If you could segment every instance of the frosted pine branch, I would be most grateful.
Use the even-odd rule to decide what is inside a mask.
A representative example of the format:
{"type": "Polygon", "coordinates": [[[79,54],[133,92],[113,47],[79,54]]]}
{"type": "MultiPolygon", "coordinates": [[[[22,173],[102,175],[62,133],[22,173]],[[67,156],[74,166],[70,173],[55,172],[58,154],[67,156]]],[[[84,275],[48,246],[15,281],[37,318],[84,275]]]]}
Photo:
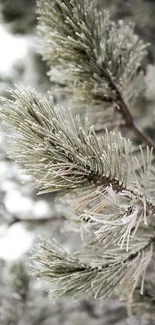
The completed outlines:
{"type": "Polygon", "coordinates": [[[135,93],[132,88],[137,82],[139,91],[144,90],[144,80],[141,65],[146,53],[146,46],[134,34],[134,28],[132,24],[116,23],[112,22],[107,11],[99,12],[97,8],[97,2],[89,0],[57,0],[49,1],[39,0],[38,5],[40,32],[44,39],[43,46],[43,54],[50,67],[50,73],[52,77],[52,65],[63,69],[65,83],[74,88],[79,89],[79,97],[92,106],[97,104],[103,106],[103,110],[108,106],[113,106],[122,119],[125,126],[132,129],[143,143],[149,145],[144,152],[139,146],[140,156],[134,155],[131,141],[122,137],[120,133],[105,132],[104,136],[98,138],[95,132],[86,119],[83,126],[78,115],[74,120],[69,109],[61,109],[53,104],[52,95],[43,96],[30,88],[18,88],[10,91],[12,99],[3,99],[4,104],[0,111],[2,118],[12,128],[11,143],[9,156],[18,163],[25,172],[32,176],[32,181],[39,193],[56,192],[63,194],[72,192],[74,205],[74,219],[80,227],[86,245],[80,252],[72,254],[65,252],[63,248],[53,243],[43,242],[34,257],[36,269],[38,276],[47,278],[51,284],[51,293],[54,298],[90,296],[97,298],[104,298],[116,291],[127,301],[131,301],[134,290],[140,286],[140,294],[144,293],[144,282],[147,269],[154,256],[154,226],[155,204],[154,190],[155,180],[152,162],[154,143],[143,134],[136,125],[133,117],[128,106],[130,94],[134,97],[135,93]]]}
{"type": "Polygon", "coordinates": [[[69,110],[60,109],[52,104],[51,98],[44,98],[33,90],[21,88],[21,89],[12,90],[11,93],[14,99],[11,101],[6,99],[1,113],[4,120],[17,132],[18,136],[15,136],[13,141],[19,145],[14,145],[11,151],[11,157],[17,161],[28,173],[34,177],[34,181],[39,189],[44,192],[59,191],[69,191],[83,186],[90,187],[100,185],[106,186],[110,184],[118,191],[126,188],[128,182],[132,188],[135,184],[134,175],[131,174],[131,166],[132,161],[131,148],[131,144],[129,140],[125,140],[120,134],[107,133],[102,139],[98,140],[92,127],[88,126],[87,119],[83,128],[79,117],[74,121],[72,116],[69,110]]]}
{"type": "Polygon", "coordinates": [[[83,100],[88,107],[91,100],[91,106],[96,105],[102,108],[102,118],[104,115],[104,121],[111,119],[114,114],[110,108],[114,107],[119,114],[121,114],[127,127],[133,130],[135,134],[139,139],[150,147],[155,147],[154,142],[143,133],[136,124],[128,106],[132,96],[134,98],[144,91],[145,85],[141,64],[146,54],[146,49],[148,45],[143,43],[134,33],[134,28],[133,24],[124,24],[121,20],[118,24],[110,20],[109,12],[105,10],[101,11],[97,10],[97,1],[87,0],[68,0],[62,1],[58,0],[50,1],[38,0],[39,25],[40,35],[43,39],[42,49],[41,52],[44,59],[49,63],[51,80],[53,75],[53,67],[56,67],[63,71],[61,80],[65,76],[64,84],[67,84],[73,88],[76,84],[76,93],[79,99],[83,100]]]}
{"type": "Polygon", "coordinates": [[[110,296],[116,287],[121,283],[120,290],[122,296],[125,294],[132,299],[132,295],[135,288],[141,279],[141,294],[143,291],[143,274],[145,274],[146,269],[152,258],[152,251],[153,247],[149,238],[144,238],[134,243],[130,249],[130,252],[120,251],[118,249],[114,249],[103,251],[103,249],[97,246],[96,249],[91,246],[86,248],[84,252],[75,253],[71,255],[66,252],[62,247],[53,242],[42,241],[32,257],[35,263],[36,274],[42,278],[42,277],[49,281],[50,289],[50,293],[53,299],[57,299],[61,297],[72,297],[76,299],[80,297],[92,297],[100,299],[110,296]]]}
{"type": "Polygon", "coordinates": [[[60,109],[54,106],[50,97],[45,98],[29,88],[28,89],[20,88],[22,89],[11,90],[12,100],[4,100],[4,105],[1,110],[1,115],[16,133],[11,141],[13,146],[10,150],[10,157],[17,161],[25,172],[32,176],[35,187],[39,188],[39,193],[58,191],[62,194],[77,190],[81,196],[78,202],[75,206],[75,210],[80,212],[80,219],[83,223],[84,229],[91,230],[97,240],[106,244],[112,240],[113,244],[117,244],[122,248],[126,245],[126,250],[128,250],[129,243],[135,235],[139,227],[143,227],[150,224],[151,218],[155,211],[154,198],[154,180],[151,167],[152,151],[148,147],[146,157],[141,153],[143,164],[143,169],[138,160],[132,154],[132,146],[130,141],[125,139],[119,134],[108,132],[101,138],[97,138],[93,129],[86,120],[85,127],[82,127],[79,117],[74,120],[69,110],[60,109]]]}
{"type": "MultiPolygon", "coordinates": [[[[77,86],[83,87],[95,97],[102,101],[116,102],[119,106],[119,101],[117,89],[123,94],[123,89],[126,83],[132,79],[137,78],[137,70],[140,66],[146,54],[146,48],[149,44],[144,44],[134,33],[134,27],[132,23],[124,24],[121,20],[118,24],[110,20],[109,14],[107,10],[99,11],[97,8],[97,1],[87,0],[68,0],[62,1],[58,0],[50,1],[38,0],[39,28],[43,41],[42,53],[44,58],[48,63],[52,72],[52,66],[58,65],[64,68],[69,80],[75,82],[77,76],[78,83],[77,86]]],[[[140,79],[138,84],[140,88],[140,79]]]]}
{"type": "Polygon", "coordinates": [[[18,162],[27,173],[33,176],[35,185],[41,192],[64,191],[69,191],[73,189],[85,187],[102,186],[103,189],[111,184],[114,190],[118,191],[128,190],[136,195],[151,195],[148,186],[151,181],[151,150],[148,149],[147,159],[143,156],[143,162],[144,170],[142,170],[140,164],[132,155],[132,148],[130,140],[127,140],[117,133],[107,133],[102,137],[98,139],[94,131],[93,127],[90,127],[86,119],[84,128],[79,117],[74,121],[72,116],[69,110],[61,109],[53,105],[51,96],[46,98],[36,92],[30,88],[20,88],[15,90],[11,90],[12,100],[4,99],[4,105],[1,109],[1,117],[17,132],[11,141],[15,144],[10,152],[10,156],[18,162]],[[138,166],[138,174],[136,170],[138,166]]]}

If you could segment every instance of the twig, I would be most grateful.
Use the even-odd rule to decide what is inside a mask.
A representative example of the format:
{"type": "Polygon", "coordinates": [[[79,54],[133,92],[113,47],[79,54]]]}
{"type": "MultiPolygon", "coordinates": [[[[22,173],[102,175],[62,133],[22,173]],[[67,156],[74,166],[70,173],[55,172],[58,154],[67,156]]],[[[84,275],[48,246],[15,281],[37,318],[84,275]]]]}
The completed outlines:
{"type": "Polygon", "coordinates": [[[113,98],[113,103],[116,103],[117,101],[118,105],[117,106],[115,105],[118,112],[118,113],[122,115],[125,122],[126,127],[133,130],[134,132],[141,141],[147,145],[147,146],[152,147],[155,149],[155,143],[145,134],[140,130],[139,129],[135,122],[133,117],[121,94],[119,90],[114,82],[111,77],[105,69],[103,72],[102,70],[102,76],[107,79],[108,82],[110,87],[113,91],[115,94],[115,98],[113,98]]]}
{"type": "Polygon", "coordinates": [[[28,218],[24,218],[14,217],[14,218],[9,224],[9,226],[13,226],[11,225],[21,222],[27,222],[38,223],[42,223],[52,221],[61,220],[59,219],[63,220],[67,220],[66,219],[64,216],[60,215],[61,216],[57,215],[59,216],[44,217],[38,218],[32,218],[34,217],[28,218]]]}

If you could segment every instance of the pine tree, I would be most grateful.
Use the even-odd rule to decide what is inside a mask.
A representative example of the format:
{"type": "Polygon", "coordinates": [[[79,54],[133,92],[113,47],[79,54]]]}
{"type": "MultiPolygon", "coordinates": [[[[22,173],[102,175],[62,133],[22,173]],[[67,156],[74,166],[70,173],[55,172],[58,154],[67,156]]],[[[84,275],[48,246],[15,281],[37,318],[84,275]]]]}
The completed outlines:
{"type": "Polygon", "coordinates": [[[149,137],[143,125],[139,125],[136,121],[136,106],[140,97],[148,91],[143,62],[146,57],[148,44],[144,44],[135,33],[133,24],[111,21],[108,11],[99,8],[99,3],[95,0],[38,0],[40,50],[50,69],[49,74],[51,81],[65,87],[66,94],[72,93],[72,104],[86,118],[74,117],[71,109],[59,108],[54,102],[50,92],[45,96],[30,88],[18,87],[10,90],[12,99],[2,99],[1,116],[11,128],[13,132],[9,157],[18,163],[25,172],[32,176],[32,180],[39,193],[47,193],[56,192],[60,195],[66,195],[66,200],[71,201],[74,207],[68,217],[76,228],[80,229],[84,246],[76,252],[67,252],[58,243],[41,240],[40,244],[33,254],[36,275],[49,281],[50,294],[54,299],[70,297],[74,299],[85,297],[91,297],[101,299],[116,294],[130,305],[136,306],[136,312],[148,310],[152,313],[154,308],[154,251],[155,239],[154,230],[155,202],[154,187],[155,183],[154,156],[155,143],[153,138],[149,137]],[[91,125],[86,116],[91,113],[94,117],[94,125],[91,125]],[[57,74],[53,73],[57,68],[57,74]]]}

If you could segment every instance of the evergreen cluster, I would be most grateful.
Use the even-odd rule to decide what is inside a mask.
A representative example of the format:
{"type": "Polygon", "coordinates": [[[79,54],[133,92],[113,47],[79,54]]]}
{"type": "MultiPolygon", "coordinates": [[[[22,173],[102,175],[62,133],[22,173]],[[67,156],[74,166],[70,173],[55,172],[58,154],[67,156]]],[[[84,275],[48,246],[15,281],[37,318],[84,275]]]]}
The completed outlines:
{"type": "Polygon", "coordinates": [[[57,192],[61,195],[68,195],[74,206],[72,213],[68,216],[81,231],[84,246],[74,253],[67,251],[55,242],[49,242],[43,239],[35,252],[33,258],[37,275],[48,280],[50,293],[54,299],[61,297],[92,297],[102,299],[115,293],[129,304],[134,303],[134,291],[137,304],[141,305],[146,293],[147,299],[146,305],[152,308],[153,298],[148,289],[148,271],[154,267],[155,226],[154,220],[155,214],[155,180],[154,159],[155,139],[151,139],[138,124],[135,118],[133,109],[139,96],[147,91],[147,85],[143,63],[147,53],[148,44],[144,44],[134,32],[134,27],[132,23],[116,22],[111,21],[108,11],[100,9],[97,0],[38,0],[40,50],[50,69],[49,74],[51,80],[64,85],[76,98],[76,110],[86,106],[86,115],[89,110],[93,111],[94,118],[98,111],[102,112],[102,130],[98,131],[98,125],[91,126],[86,116],[84,123],[78,115],[74,119],[72,111],[55,105],[50,92],[45,96],[38,94],[34,89],[19,87],[11,91],[11,99],[1,99],[4,103],[1,108],[1,116],[12,129],[11,142],[9,157],[17,162],[26,173],[32,176],[32,180],[39,193],[57,192]],[[132,134],[132,141],[127,139],[128,131],[132,134]]]}

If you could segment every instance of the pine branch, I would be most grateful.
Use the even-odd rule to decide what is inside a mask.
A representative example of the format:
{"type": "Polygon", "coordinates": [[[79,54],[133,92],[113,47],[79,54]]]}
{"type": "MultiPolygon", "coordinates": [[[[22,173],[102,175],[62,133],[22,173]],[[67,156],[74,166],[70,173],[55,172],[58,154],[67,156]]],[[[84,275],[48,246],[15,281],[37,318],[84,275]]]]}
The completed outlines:
{"type": "MultiPolygon", "coordinates": [[[[142,275],[145,274],[146,269],[152,258],[152,244],[151,240],[143,238],[143,239],[136,241],[128,253],[117,249],[103,251],[103,248],[97,248],[96,250],[92,247],[86,247],[86,251],[79,253],[70,255],[60,246],[53,242],[42,241],[40,245],[33,256],[33,260],[35,261],[35,273],[40,277],[42,277],[49,281],[50,287],[51,285],[50,293],[53,299],[57,299],[61,297],[72,297],[75,299],[83,297],[92,297],[101,299],[110,296],[121,281],[122,285],[121,294],[123,295],[126,290],[127,297],[131,299],[134,290],[142,275]]],[[[142,280],[141,294],[143,290],[143,278],[142,280]]]]}
{"type": "Polygon", "coordinates": [[[154,180],[151,169],[152,151],[148,148],[146,157],[145,158],[141,149],[142,167],[138,160],[132,154],[132,146],[130,141],[123,138],[120,134],[110,133],[106,132],[104,136],[98,139],[92,127],[89,127],[88,122],[85,123],[85,130],[82,126],[78,116],[74,122],[72,115],[69,110],[61,110],[53,105],[51,98],[44,98],[33,90],[21,88],[22,89],[10,90],[14,100],[4,100],[4,105],[1,109],[1,115],[16,133],[12,140],[13,147],[10,152],[10,157],[17,161],[23,169],[26,172],[33,177],[34,185],[39,189],[39,193],[51,192],[56,191],[62,194],[77,190],[81,192],[81,198],[75,209],[81,213],[80,219],[82,220],[86,229],[94,233],[96,239],[107,245],[108,241],[118,245],[128,251],[129,244],[133,239],[138,229],[147,225],[149,227],[150,221],[155,212],[154,195],[154,180]]]}
{"type": "MultiPolygon", "coordinates": [[[[128,97],[135,96],[134,85],[138,85],[140,91],[144,91],[144,79],[140,68],[143,60],[146,55],[146,49],[148,45],[143,43],[134,33],[134,26],[131,24],[124,24],[122,21],[117,24],[110,20],[109,11],[103,10],[102,12],[97,9],[97,1],[87,0],[66,0],[62,1],[58,0],[50,1],[38,0],[39,26],[40,34],[43,39],[43,43],[41,52],[44,58],[48,63],[50,67],[50,75],[52,80],[52,70],[53,66],[58,66],[64,69],[65,83],[69,83],[69,85],[76,84],[76,93],[80,90],[79,98],[83,99],[86,103],[90,100],[92,104],[96,102],[103,108],[103,103],[106,109],[108,103],[113,105],[122,116],[127,127],[133,130],[138,139],[150,147],[155,148],[155,143],[142,132],[136,124],[128,105],[128,97]]],[[[139,94],[137,86],[137,97],[139,94]]],[[[110,109],[109,114],[111,115],[110,109]]]]}
{"type": "MultiPolygon", "coordinates": [[[[101,185],[105,187],[111,183],[117,191],[125,189],[127,182],[128,174],[131,168],[127,169],[132,159],[131,154],[131,142],[122,138],[120,134],[107,133],[101,140],[98,140],[92,127],[89,127],[87,120],[83,128],[78,116],[75,122],[69,110],[61,110],[53,105],[50,98],[45,98],[29,88],[27,89],[22,88],[10,91],[15,100],[4,100],[4,105],[0,112],[2,117],[17,132],[18,136],[15,135],[14,139],[15,145],[11,151],[11,157],[16,160],[33,177],[37,187],[43,192],[62,191],[68,191],[85,186],[89,187],[101,185]]],[[[132,183],[133,176],[129,182],[132,183]]]]}
{"type": "Polygon", "coordinates": [[[144,281],[147,268],[154,256],[154,221],[155,210],[154,187],[155,183],[152,165],[152,152],[155,147],[154,143],[139,130],[128,107],[130,95],[127,91],[128,85],[137,83],[141,92],[144,88],[143,77],[139,72],[142,61],[146,54],[145,46],[134,34],[134,29],[131,24],[125,25],[121,22],[117,24],[111,21],[107,11],[99,12],[96,8],[96,1],[88,0],[58,0],[50,1],[38,0],[38,7],[40,18],[40,30],[44,38],[44,58],[48,61],[50,68],[54,63],[65,70],[65,81],[72,87],[74,83],[80,90],[80,98],[92,103],[108,107],[112,104],[123,118],[126,127],[131,128],[144,143],[148,145],[145,156],[140,146],[141,156],[138,160],[133,153],[131,141],[124,138],[119,134],[106,131],[103,137],[97,138],[94,128],[89,126],[88,120],[83,127],[78,115],[74,120],[69,110],[60,109],[54,105],[50,93],[45,97],[37,93],[29,87],[10,90],[12,99],[3,99],[4,104],[0,111],[2,117],[12,129],[10,155],[19,164],[23,170],[33,177],[32,181],[41,194],[56,191],[62,194],[72,192],[80,197],[75,207],[77,221],[82,223],[84,236],[88,233],[89,243],[80,252],[70,255],[54,243],[43,242],[34,257],[37,272],[38,276],[47,278],[52,285],[51,293],[55,298],[72,296],[76,298],[83,296],[92,296],[100,299],[111,295],[115,289],[126,301],[131,301],[135,288],[140,285],[140,294],[144,293],[144,281]]]}
{"type": "Polygon", "coordinates": [[[148,149],[146,160],[142,153],[144,172],[136,159],[132,155],[132,149],[131,142],[118,134],[106,132],[104,136],[98,139],[92,127],[88,126],[87,119],[83,128],[78,116],[74,122],[72,115],[69,110],[61,110],[53,105],[51,97],[45,98],[29,88],[18,88],[15,90],[11,90],[12,100],[4,99],[4,105],[1,109],[1,116],[17,133],[13,138],[13,148],[10,152],[10,156],[18,162],[25,171],[32,175],[35,185],[41,192],[64,191],[69,191],[83,187],[90,188],[101,186],[102,190],[111,184],[113,189],[118,192],[125,190],[141,198],[145,195],[151,196],[148,188],[149,178],[151,182],[151,151],[148,149]],[[139,173],[135,172],[136,166],[139,170],[139,173]],[[144,181],[147,177],[147,182],[144,181]]]}

